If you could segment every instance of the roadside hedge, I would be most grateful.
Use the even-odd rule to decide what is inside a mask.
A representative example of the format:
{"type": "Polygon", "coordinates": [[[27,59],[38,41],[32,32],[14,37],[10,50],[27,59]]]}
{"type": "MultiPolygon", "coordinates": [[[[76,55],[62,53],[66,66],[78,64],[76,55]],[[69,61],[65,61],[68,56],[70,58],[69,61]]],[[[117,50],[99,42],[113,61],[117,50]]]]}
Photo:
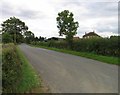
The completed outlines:
{"type": "MultiPolygon", "coordinates": [[[[119,57],[120,55],[120,36],[112,36],[109,38],[95,38],[83,39],[77,40],[73,42],[73,46],[72,50],[77,51],[84,52],[88,52],[102,55],[111,56],[119,57]]],[[[50,47],[52,47],[64,49],[69,49],[67,43],[68,42],[62,41],[63,42],[53,41],[49,41],[47,42],[33,42],[30,44],[36,45],[50,47]]]]}
{"type": "Polygon", "coordinates": [[[102,55],[112,56],[116,56],[116,57],[120,56],[120,47],[119,49],[120,42],[120,38],[119,40],[116,36],[115,38],[113,37],[109,38],[101,38],[87,39],[83,39],[79,41],[74,42],[73,49],[73,50],[77,51],[90,52],[102,55]]]}
{"type": "Polygon", "coordinates": [[[16,51],[16,47],[15,45],[11,43],[12,44],[4,44],[2,47],[2,87],[3,93],[8,93],[15,92],[16,88],[19,83],[21,78],[20,79],[21,75],[21,63],[20,59],[19,59],[17,54],[16,51]]]}

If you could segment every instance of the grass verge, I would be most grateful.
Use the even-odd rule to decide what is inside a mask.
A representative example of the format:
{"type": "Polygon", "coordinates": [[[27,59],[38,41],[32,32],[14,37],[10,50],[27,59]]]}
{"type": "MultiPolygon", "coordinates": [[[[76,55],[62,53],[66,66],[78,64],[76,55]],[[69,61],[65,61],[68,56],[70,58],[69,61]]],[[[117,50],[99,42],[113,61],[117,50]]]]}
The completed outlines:
{"type": "Polygon", "coordinates": [[[22,73],[21,71],[22,75],[22,78],[20,84],[17,88],[17,93],[22,93],[31,92],[32,89],[37,87],[41,85],[41,81],[37,73],[34,69],[29,63],[28,61],[20,50],[18,46],[17,48],[17,53],[22,63],[22,73]]]}
{"type": "MultiPolygon", "coordinates": [[[[0,42],[0,84],[2,84],[2,65],[1,67],[2,61],[2,44],[0,42]]],[[[0,89],[0,95],[2,92],[2,86],[0,85],[1,86],[0,89]]]]}
{"type": "Polygon", "coordinates": [[[111,64],[120,65],[119,60],[119,58],[115,57],[106,56],[100,55],[95,54],[86,52],[78,52],[70,50],[62,49],[55,48],[42,46],[36,45],[29,45],[31,46],[43,48],[56,51],[70,54],[84,57],[96,60],[107,63],[111,64]]]}

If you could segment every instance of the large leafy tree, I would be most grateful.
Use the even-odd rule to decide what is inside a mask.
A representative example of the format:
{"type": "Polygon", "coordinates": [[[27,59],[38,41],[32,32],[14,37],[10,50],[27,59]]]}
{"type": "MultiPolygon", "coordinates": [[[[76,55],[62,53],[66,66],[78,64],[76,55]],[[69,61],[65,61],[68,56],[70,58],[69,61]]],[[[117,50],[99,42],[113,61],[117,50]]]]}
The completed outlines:
{"type": "Polygon", "coordinates": [[[33,41],[34,39],[34,33],[33,33],[30,31],[26,31],[25,33],[24,31],[25,40],[28,44],[29,43],[33,41]]]}
{"type": "Polygon", "coordinates": [[[19,43],[20,40],[18,40],[23,38],[23,33],[28,30],[28,27],[25,25],[26,24],[19,19],[14,17],[11,17],[5,21],[1,24],[2,28],[2,33],[6,33],[5,32],[10,34],[11,35],[13,40],[14,40],[14,43],[19,43]]]}
{"type": "Polygon", "coordinates": [[[44,41],[45,39],[45,38],[40,36],[39,39],[39,41],[44,41]]]}
{"type": "Polygon", "coordinates": [[[69,10],[65,10],[63,11],[59,13],[58,12],[58,17],[56,18],[58,26],[57,24],[57,29],[58,27],[59,31],[60,36],[65,35],[66,37],[66,39],[70,48],[72,49],[73,37],[76,33],[77,34],[77,32],[76,32],[78,27],[79,27],[79,23],[74,21],[73,14],[74,13],[67,11],[69,10]]]}

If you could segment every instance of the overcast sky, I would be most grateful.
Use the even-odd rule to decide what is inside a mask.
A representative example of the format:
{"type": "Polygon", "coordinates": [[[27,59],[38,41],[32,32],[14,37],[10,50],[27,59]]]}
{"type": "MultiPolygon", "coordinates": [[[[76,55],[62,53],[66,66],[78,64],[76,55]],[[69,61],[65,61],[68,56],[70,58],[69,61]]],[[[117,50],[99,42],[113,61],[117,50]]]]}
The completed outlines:
{"type": "Polygon", "coordinates": [[[56,22],[56,18],[59,11],[60,12],[64,10],[68,10],[74,14],[75,21],[78,21],[79,23],[79,27],[77,31],[77,35],[76,36],[82,37],[85,33],[86,32],[90,32],[94,30],[97,34],[103,37],[107,37],[113,35],[117,35],[118,33],[118,0],[90,0],[86,2],[85,1],[85,0],[2,0],[0,4],[1,12],[2,13],[0,16],[0,23],[1,23],[7,19],[14,16],[17,18],[18,18],[25,22],[31,32],[32,31],[35,35],[36,36],[41,36],[49,38],[50,37],[57,37],[59,36],[56,22]]]}

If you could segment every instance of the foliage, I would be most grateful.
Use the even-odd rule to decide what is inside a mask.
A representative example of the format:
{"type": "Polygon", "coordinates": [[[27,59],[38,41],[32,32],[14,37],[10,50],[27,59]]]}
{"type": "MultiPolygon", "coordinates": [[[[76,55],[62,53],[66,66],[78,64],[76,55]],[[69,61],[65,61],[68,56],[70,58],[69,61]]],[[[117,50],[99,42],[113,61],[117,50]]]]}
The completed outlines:
{"type": "Polygon", "coordinates": [[[70,54],[84,57],[97,60],[103,62],[107,63],[112,64],[120,65],[119,60],[118,62],[119,58],[118,57],[114,57],[108,56],[98,55],[93,53],[83,52],[79,52],[71,50],[65,49],[60,49],[52,47],[49,47],[37,45],[30,45],[33,46],[43,48],[56,51],[70,54]]]}
{"type": "Polygon", "coordinates": [[[14,43],[19,43],[19,39],[22,39],[22,35],[26,30],[27,32],[28,28],[25,24],[25,23],[20,20],[20,19],[13,17],[11,17],[5,21],[1,24],[2,28],[2,33],[7,32],[5,33],[9,33],[12,37],[12,38],[14,41],[14,43]]]}
{"type": "Polygon", "coordinates": [[[35,36],[34,41],[38,42],[40,40],[38,39],[40,38],[36,37],[35,36]]]}
{"type": "Polygon", "coordinates": [[[35,45],[42,46],[51,47],[60,48],[64,48],[67,49],[65,48],[69,49],[69,48],[66,42],[64,41],[60,42],[54,41],[51,41],[47,42],[33,42],[30,44],[35,45]]]}
{"type": "Polygon", "coordinates": [[[22,75],[20,83],[16,88],[18,90],[15,92],[19,93],[23,93],[28,92],[34,88],[37,87],[41,86],[41,81],[37,73],[34,69],[29,63],[25,56],[24,56],[22,52],[19,48],[20,47],[17,47],[17,51],[18,57],[19,57],[22,64],[21,69],[22,69],[21,73],[22,75]]]}
{"type": "Polygon", "coordinates": [[[13,42],[12,36],[8,33],[2,33],[2,42],[5,43],[13,42]]]}
{"type": "MultiPolygon", "coordinates": [[[[105,38],[93,38],[85,39],[81,39],[77,41],[75,41],[73,42],[73,46],[72,50],[80,52],[90,52],[96,54],[102,55],[113,56],[119,57],[120,55],[120,47],[119,49],[120,41],[120,36],[113,36],[115,37],[105,38]]],[[[60,42],[54,41],[51,41],[47,42],[34,42],[30,44],[37,45],[51,47],[59,48],[64,49],[69,49],[68,44],[64,41],[60,42]]]]}
{"type": "Polygon", "coordinates": [[[44,41],[45,39],[45,38],[40,36],[39,38],[34,36],[34,33],[30,31],[28,31],[28,27],[26,26],[24,22],[19,19],[14,17],[11,17],[5,21],[1,24],[2,28],[1,26],[2,30],[0,30],[0,33],[2,33],[3,39],[3,43],[8,43],[12,42],[10,43],[14,42],[15,44],[18,43],[24,43],[22,42],[31,43],[33,41],[44,41]]]}
{"type": "Polygon", "coordinates": [[[88,39],[84,39],[74,42],[74,45],[73,50],[77,51],[92,52],[98,54],[105,55],[114,56],[118,56],[116,57],[120,56],[120,50],[118,45],[119,45],[120,38],[119,40],[118,37],[119,39],[119,35],[117,38],[117,35],[114,39],[112,38],[100,38],[88,39]]]}
{"type": "Polygon", "coordinates": [[[40,36],[39,39],[39,41],[44,41],[45,39],[45,38],[40,36]]]}
{"type": "Polygon", "coordinates": [[[2,54],[2,81],[3,93],[8,93],[15,92],[16,90],[16,88],[19,83],[21,78],[20,79],[21,75],[21,63],[20,59],[19,59],[17,54],[16,51],[16,46],[13,44],[5,44],[3,45],[2,54]]]}
{"type": "Polygon", "coordinates": [[[31,31],[28,31],[24,32],[24,34],[26,43],[30,43],[30,42],[34,41],[34,33],[31,32],[31,31]]]}
{"type": "Polygon", "coordinates": [[[66,39],[70,48],[72,48],[73,36],[78,33],[76,32],[78,27],[79,27],[78,22],[75,22],[73,17],[73,13],[68,11],[69,10],[65,10],[63,11],[59,13],[58,12],[58,17],[56,18],[58,26],[57,24],[57,28],[59,29],[59,32],[60,36],[65,35],[66,35],[66,39]]]}

